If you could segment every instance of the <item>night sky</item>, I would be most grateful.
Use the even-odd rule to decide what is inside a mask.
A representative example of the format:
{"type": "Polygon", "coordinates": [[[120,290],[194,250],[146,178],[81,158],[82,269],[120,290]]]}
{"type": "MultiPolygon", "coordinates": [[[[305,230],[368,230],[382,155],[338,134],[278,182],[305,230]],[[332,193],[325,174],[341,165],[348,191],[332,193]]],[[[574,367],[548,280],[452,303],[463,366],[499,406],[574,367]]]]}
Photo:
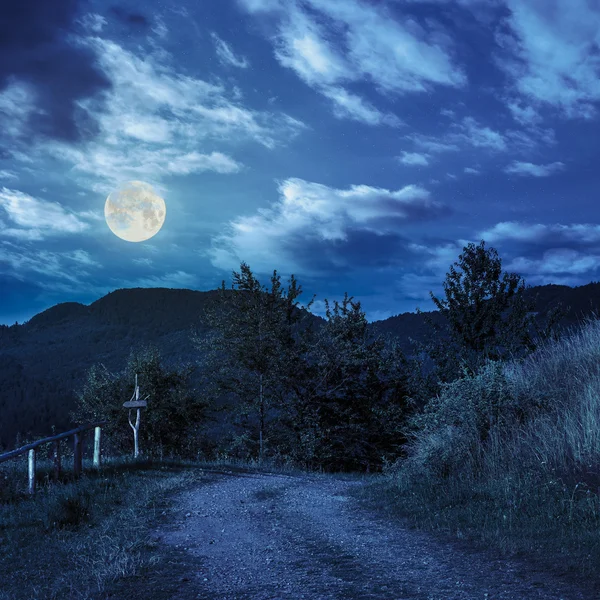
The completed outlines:
{"type": "Polygon", "coordinates": [[[60,301],[89,303],[116,289],[139,287],[215,289],[245,262],[266,287],[275,268],[285,289],[292,272],[302,287],[301,305],[317,294],[311,311],[324,316],[324,299],[341,301],[346,291],[360,302],[370,322],[401,313],[435,309],[429,291],[444,299],[443,284],[447,272],[469,241],[497,249],[504,271],[519,273],[529,285],[559,284],[576,286],[600,279],[599,185],[600,181],[600,0],[212,0],[173,2],[23,0],[3,3],[0,12],[0,323],[22,322],[60,301]],[[146,242],[127,242],[113,234],[103,217],[106,197],[122,183],[133,179],[149,183],[165,201],[167,214],[162,230],[146,242]]]}

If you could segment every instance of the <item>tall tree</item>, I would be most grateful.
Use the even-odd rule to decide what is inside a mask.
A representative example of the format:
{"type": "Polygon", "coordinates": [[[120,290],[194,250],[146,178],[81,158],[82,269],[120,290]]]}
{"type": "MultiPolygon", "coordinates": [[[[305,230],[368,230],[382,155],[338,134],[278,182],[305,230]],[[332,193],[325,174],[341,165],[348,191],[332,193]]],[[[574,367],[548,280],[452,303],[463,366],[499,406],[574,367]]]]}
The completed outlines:
{"type": "MultiPolygon", "coordinates": [[[[224,279],[220,288],[218,301],[205,309],[201,320],[213,330],[204,335],[194,334],[192,340],[197,349],[203,353],[204,370],[210,373],[208,389],[216,396],[225,392],[238,397],[237,413],[243,416],[251,412],[258,417],[258,431],[259,461],[264,459],[266,427],[269,409],[279,405],[283,397],[281,383],[290,369],[291,356],[294,346],[292,330],[301,317],[295,299],[303,292],[292,274],[287,294],[284,293],[276,269],[271,278],[271,291],[264,290],[246,263],[242,261],[240,273],[234,271],[230,295],[226,292],[224,279]]],[[[307,308],[313,304],[312,299],[307,308]]]]}
{"type": "Polygon", "coordinates": [[[307,466],[320,466],[329,469],[372,469],[380,467],[383,459],[399,457],[404,439],[402,433],[408,410],[406,371],[400,365],[401,352],[396,348],[391,350],[380,337],[374,340],[370,339],[366,319],[359,302],[353,303],[346,293],[342,305],[335,301],[333,313],[325,299],[328,322],[316,332],[311,328],[302,334],[302,359],[297,364],[290,386],[294,394],[294,400],[286,404],[290,410],[288,424],[297,434],[297,444],[294,449],[295,459],[304,461],[307,466]]]}
{"type": "Polygon", "coordinates": [[[534,351],[537,345],[530,333],[533,328],[539,341],[556,336],[555,326],[565,313],[559,305],[546,314],[547,324],[544,330],[538,329],[532,314],[536,302],[525,302],[523,298],[524,284],[518,275],[505,273],[501,282],[501,262],[494,248],[486,249],[483,239],[477,247],[473,243],[465,247],[456,264],[461,273],[451,266],[444,285],[446,300],[441,301],[430,292],[431,298],[448,321],[445,333],[426,315],[426,321],[432,329],[434,334],[427,345],[417,344],[420,351],[424,351],[436,362],[436,374],[441,382],[450,382],[462,372],[473,375],[487,360],[506,360],[520,357],[534,351]]]}

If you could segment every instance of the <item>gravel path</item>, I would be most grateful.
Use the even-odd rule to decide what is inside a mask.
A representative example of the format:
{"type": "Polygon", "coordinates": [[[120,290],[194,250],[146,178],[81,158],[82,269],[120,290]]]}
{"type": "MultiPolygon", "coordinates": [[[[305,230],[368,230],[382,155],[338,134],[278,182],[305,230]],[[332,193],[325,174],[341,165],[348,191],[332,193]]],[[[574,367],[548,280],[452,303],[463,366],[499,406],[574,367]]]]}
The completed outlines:
{"type": "Polygon", "coordinates": [[[175,500],[176,524],[160,526],[154,533],[160,542],[195,556],[193,571],[188,574],[172,599],[249,600],[308,599],[339,600],[594,600],[600,597],[592,592],[576,588],[554,575],[538,572],[516,560],[493,558],[491,553],[462,549],[456,544],[441,541],[433,535],[404,527],[362,508],[350,492],[362,482],[331,476],[292,476],[254,473],[218,476],[211,482],[180,494],[175,500]]]}

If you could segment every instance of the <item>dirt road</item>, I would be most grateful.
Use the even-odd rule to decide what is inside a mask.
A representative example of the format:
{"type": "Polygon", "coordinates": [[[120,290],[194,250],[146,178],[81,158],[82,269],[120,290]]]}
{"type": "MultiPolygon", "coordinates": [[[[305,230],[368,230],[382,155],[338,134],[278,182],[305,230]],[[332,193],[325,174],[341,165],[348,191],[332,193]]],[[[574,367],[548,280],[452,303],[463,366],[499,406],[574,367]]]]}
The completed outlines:
{"type": "MultiPolygon", "coordinates": [[[[555,575],[539,572],[516,560],[499,558],[492,553],[469,549],[390,520],[366,508],[352,494],[362,482],[339,476],[290,476],[274,474],[236,474],[213,474],[214,479],[180,494],[175,500],[174,515],[170,522],[157,527],[153,534],[159,546],[173,549],[178,557],[171,565],[176,583],[167,595],[174,600],[207,599],[214,600],[268,600],[285,599],[354,600],[593,600],[600,597],[590,590],[579,589],[555,575]]],[[[159,598],[159,586],[148,579],[135,584],[141,598],[159,598]]]]}

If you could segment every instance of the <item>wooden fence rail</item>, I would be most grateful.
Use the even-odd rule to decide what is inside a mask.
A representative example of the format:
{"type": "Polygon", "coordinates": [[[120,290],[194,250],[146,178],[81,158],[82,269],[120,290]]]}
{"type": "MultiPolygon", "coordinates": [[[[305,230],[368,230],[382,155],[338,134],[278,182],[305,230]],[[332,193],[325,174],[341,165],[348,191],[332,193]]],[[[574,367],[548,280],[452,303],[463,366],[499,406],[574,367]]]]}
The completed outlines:
{"type": "Polygon", "coordinates": [[[106,424],[109,421],[105,421],[84,425],[64,433],[36,441],[17,449],[0,455],[0,463],[4,462],[27,452],[29,452],[28,461],[28,479],[29,483],[28,490],[30,494],[35,494],[35,477],[36,449],[41,445],[47,443],[54,442],[54,477],[57,481],[61,471],[61,462],[59,445],[61,440],[73,436],[74,440],[74,472],[77,477],[82,473],[83,441],[84,432],[95,427],[94,450],[93,464],[95,468],[100,468],[100,452],[101,426],[106,424]]]}

